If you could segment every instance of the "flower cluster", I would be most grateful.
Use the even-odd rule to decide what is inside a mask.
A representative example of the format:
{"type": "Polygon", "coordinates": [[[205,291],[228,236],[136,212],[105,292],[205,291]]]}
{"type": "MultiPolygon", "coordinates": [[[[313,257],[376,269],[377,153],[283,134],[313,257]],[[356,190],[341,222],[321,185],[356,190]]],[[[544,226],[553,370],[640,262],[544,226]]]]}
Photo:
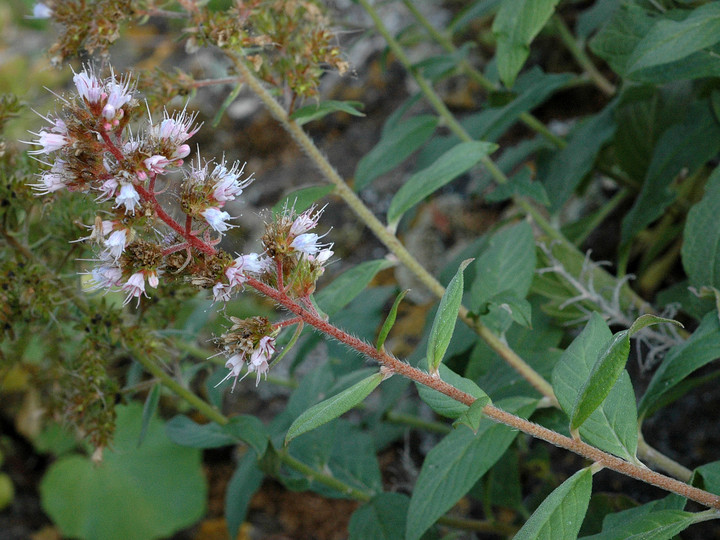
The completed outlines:
{"type": "Polygon", "coordinates": [[[230,371],[217,385],[221,384],[229,379],[234,377],[234,381],[231,391],[233,391],[237,382],[243,366],[247,365],[247,371],[243,377],[250,373],[256,373],[256,386],[262,375],[267,376],[269,369],[269,361],[275,351],[275,336],[278,332],[265,317],[254,317],[247,319],[241,319],[234,317],[229,317],[234,324],[220,339],[225,352],[229,357],[225,365],[230,371]]]}
{"type": "MultiPolygon", "coordinates": [[[[308,300],[333,253],[331,244],[322,242],[323,237],[314,231],[324,210],[313,207],[299,214],[287,207],[268,224],[262,239],[264,251],[233,256],[217,247],[221,235],[233,226],[225,205],[239,197],[253,180],[240,163],[202,161],[199,157],[183,168],[185,158],[191,153],[188,141],[197,131],[196,116],[183,110],[173,115],[165,112],[160,122],[146,121],[145,126],[130,132],[129,122],[140,108],[129,78],[117,78],[114,74],[103,80],[90,68],[74,75],[75,95],[63,99],[62,112],[46,119],[50,126],[35,133],[33,156],[42,156],[47,167],[33,187],[41,196],[65,191],[90,193],[101,208],[88,236],[79,239],[96,245],[95,267],[89,273],[90,290],[121,291],[125,296],[124,305],[147,296],[147,288],[159,288],[161,280],[184,280],[202,288],[211,288],[215,301],[227,302],[248,284],[267,293],[267,286],[283,296],[308,300]],[[157,197],[161,192],[174,188],[183,217],[174,218],[157,197]],[[168,173],[180,170],[185,174],[176,178],[168,173]]],[[[259,378],[267,372],[275,347],[276,328],[263,318],[233,319],[235,325],[221,338],[230,372],[224,380],[234,377],[236,383],[244,365],[259,378]]]]}

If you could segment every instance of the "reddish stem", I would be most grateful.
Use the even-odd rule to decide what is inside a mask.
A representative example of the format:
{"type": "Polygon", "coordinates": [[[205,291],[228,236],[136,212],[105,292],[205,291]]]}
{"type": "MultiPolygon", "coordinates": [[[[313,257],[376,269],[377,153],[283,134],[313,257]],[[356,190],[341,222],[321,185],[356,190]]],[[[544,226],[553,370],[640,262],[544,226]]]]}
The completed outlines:
{"type": "Polygon", "coordinates": [[[278,329],[297,324],[303,322],[303,321],[302,317],[297,316],[299,317],[294,317],[286,320],[275,323],[273,323],[273,326],[278,329]]]}
{"type": "MultiPolygon", "coordinates": [[[[482,412],[491,419],[578,454],[603,466],[668,491],[676,493],[710,508],[720,509],[720,497],[643,467],[634,464],[600,450],[581,441],[574,440],[544,427],[509,413],[491,405],[486,405],[482,412]]],[[[334,326],[321,318],[309,312],[286,295],[252,277],[248,277],[247,283],[258,291],[274,300],[312,326],[371,358],[392,371],[431,388],[469,406],[474,402],[476,398],[433,376],[409,365],[334,326]]]]}
{"type": "MultiPolygon", "coordinates": [[[[216,253],[215,248],[199,239],[189,231],[188,220],[191,222],[191,216],[186,216],[186,228],[184,228],[164,210],[157,200],[153,191],[156,175],[152,175],[150,181],[149,189],[146,189],[139,184],[133,182],[133,186],[143,200],[150,204],[159,218],[182,237],[186,239],[187,243],[200,251],[212,256],[216,253]]],[[[126,160],[122,153],[112,141],[107,132],[101,131],[100,133],[107,149],[121,163],[126,160]]]]}

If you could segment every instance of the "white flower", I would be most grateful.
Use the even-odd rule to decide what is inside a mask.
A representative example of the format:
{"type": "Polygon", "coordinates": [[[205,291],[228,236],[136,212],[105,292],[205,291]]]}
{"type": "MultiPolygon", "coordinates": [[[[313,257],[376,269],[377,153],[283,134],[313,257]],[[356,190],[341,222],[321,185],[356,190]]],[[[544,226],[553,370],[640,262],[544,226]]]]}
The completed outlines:
{"type": "Polygon", "coordinates": [[[230,214],[215,207],[210,207],[201,213],[209,225],[215,230],[220,233],[222,233],[229,229],[232,226],[225,222],[231,218],[230,214]]]}
{"type": "Polygon", "coordinates": [[[150,131],[151,136],[178,144],[179,145],[183,143],[195,134],[200,127],[193,126],[197,113],[188,115],[184,110],[172,117],[168,115],[167,111],[164,111],[164,118],[159,124],[151,126],[150,131]]]}
{"type": "Polygon", "coordinates": [[[319,243],[319,239],[322,237],[314,233],[306,233],[297,236],[289,245],[297,251],[310,255],[315,255],[320,251],[331,248],[333,244],[323,244],[319,243]]]}
{"type": "Polygon", "coordinates": [[[158,271],[153,270],[149,272],[148,281],[148,285],[154,288],[157,288],[159,284],[159,278],[157,272],[158,271]]]}
{"type": "Polygon", "coordinates": [[[148,170],[155,174],[162,174],[164,170],[170,163],[168,159],[161,155],[154,155],[149,158],[145,159],[143,163],[148,170]]]}
{"type": "Polygon", "coordinates": [[[57,158],[54,163],[51,170],[45,172],[40,175],[40,182],[35,184],[30,184],[31,187],[38,192],[38,195],[43,195],[63,189],[67,187],[66,178],[65,162],[64,160],[57,158]]]}
{"type": "Polygon", "coordinates": [[[37,19],[44,19],[49,18],[53,15],[53,10],[44,4],[42,3],[36,3],[33,7],[33,14],[32,18],[37,19]]]}
{"type": "Polygon", "coordinates": [[[236,258],[233,264],[225,270],[225,274],[229,281],[230,287],[239,286],[243,284],[247,279],[246,273],[260,274],[269,269],[270,265],[270,259],[262,256],[256,253],[249,253],[236,258]]]}
{"type": "Polygon", "coordinates": [[[100,196],[96,199],[99,201],[104,201],[108,200],[114,196],[119,184],[118,180],[114,178],[109,179],[104,181],[98,189],[100,192],[100,196]]]}
{"type": "Polygon", "coordinates": [[[225,162],[216,166],[211,174],[211,178],[215,178],[215,184],[213,190],[213,198],[217,201],[222,203],[233,200],[237,197],[242,194],[243,189],[249,185],[253,180],[252,175],[244,180],[239,181],[244,169],[244,164],[239,167],[239,162],[235,162],[229,171],[225,166],[225,162]]]}
{"type": "Polygon", "coordinates": [[[121,256],[128,241],[128,230],[124,228],[122,229],[113,231],[105,241],[106,252],[111,257],[116,260],[121,256]]]}
{"type": "Polygon", "coordinates": [[[295,236],[304,234],[316,227],[322,214],[324,211],[325,207],[318,210],[313,214],[316,207],[313,206],[301,214],[295,219],[290,229],[290,234],[295,236]]]}
{"type": "Polygon", "coordinates": [[[318,263],[322,265],[330,259],[334,253],[331,249],[323,249],[315,255],[313,260],[318,263]]]}
{"type": "Polygon", "coordinates": [[[233,288],[233,284],[225,284],[221,282],[217,282],[213,287],[213,299],[215,303],[219,301],[226,302],[231,299],[231,293],[233,288]]]}
{"type": "Polygon", "coordinates": [[[123,183],[120,188],[120,192],[116,197],[116,204],[115,209],[121,206],[125,206],[127,212],[134,214],[135,207],[140,203],[140,196],[131,183],[123,183]]]}
{"type": "Polygon", "coordinates": [[[225,365],[226,368],[231,370],[215,387],[219,386],[221,384],[230,378],[234,377],[234,381],[231,389],[231,393],[233,392],[238,380],[244,362],[245,354],[236,354],[229,358],[225,365]]]}
{"type": "Polygon", "coordinates": [[[42,148],[27,152],[30,154],[48,154],[58,150],[66,145],[69,141],[65,133],[55,133],[43,130],[38,133],[30,132],[38,137],[37,141],[28,142],[22,141],[28,144],[32,144],[42,146],[42,148]]]}
{"type": "Polygon", "coordinates": [[[105,289],[109,289],[113,287],[117,287],[121,285],[122,275],[122,270],[115,265],[106,263],[94,268],[90,274],[92,279],[89,290],[96,290],[101,288],[105,289]]]}
{"type": "Polygon", "coordinates": [[[138,304],[140,296],[145,293],[145,280],[143,272],[137,272],[128,278],[125,284],[122,285],[122,290],[127,292],[127,296],[123,304],[124,305],[128,304],[132,298],[138,298],[138,304]]]}
{"type": "Polygon", "coordinates": [[[107,101],[103,109],[102,114],[107,120],[113,120],[116,116],[121,108],[132,99],[132,94],[129,90],[129,79],[126,79],[125,82],[116,82],[114,79],[107,83],[107,101]]]}
{"type": "Polygon", "coordinates": [[[95,76],[91,70],[84,70],[81,72],[74,75],[73,80],[80,96],[89,103],[92,104],[97,103],[101,98],[104,90],[103,85],[95,76]]]}
{"type": "Polygon", "coordinates": [[[263,336],[255,349],[252,353],[248,365],[248,373],[253,372],[257,372],[256,387],[259,382],[260,378],[263,373],[267,378],[267,373],[269,370],[269,361],[275,351],[275,340],[269,336],[263,336]]]}

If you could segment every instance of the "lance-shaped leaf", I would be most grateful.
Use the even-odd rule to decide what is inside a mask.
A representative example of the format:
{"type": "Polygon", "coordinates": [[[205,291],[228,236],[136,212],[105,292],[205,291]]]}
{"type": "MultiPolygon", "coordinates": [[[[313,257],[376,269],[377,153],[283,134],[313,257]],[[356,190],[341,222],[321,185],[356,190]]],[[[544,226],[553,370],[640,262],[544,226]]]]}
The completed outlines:
{"type": "Polygon", "coordinates": [[[590,469],[586,468],[576,473],[557,488],[546,498],[515,536],[513,540],[529,540],[542,539],[565,540],[576,540],[590,501],[592,482],[592,474],[590,469]]]}
{"type": "Polygon", "coordinates": [[[485,406],[491,403],[491,399],[486,395],[477,398],[460,416],[452,425],[457,428],[460,424],[465,425],[471,429],[476,435],[480,427],[480,423],[484,416],[483,410],[485,406]]]}
{"type": "Polygon", "coordinates": [[[629,329],[616,333],[611,340],[601,352],[591,371],[589,376],[578,395],[573,408],[571,416],[570,428],[572,432],[580,427],[606,398],[619,378],[626,364],[630,349],[630,337],[647,326],[660,323],[671,323],[683,326],[676,321],[647,314],[636,319],[629,329]]]}
{"type": "Polygon", "coordinates": [[[382,373],[377,373],[366,378],[340,393],[313,406],[300,415],[291,425],[285,438],[286,445],[294,438],[318,427],[340,416],[362,402],[380,383],[384,377],[382,373]]]}
{"type": "Polygon", "coordinates": [[[409,288],[399,293],[379,333],[376,345],[377,350],[384,350],[384,343],[395,322],[400,303],[409,291],[409,288]]]}
{"type": "Polygon", "coordinates": [[[315,104],[302,107],[298,109],[291,115],[291,119],[295,120],[298,125],[302,125],[309,122],[323,117],[334,112],[343,112],[355,116],[366,116],[357,109],[364,107],[363,103],[356,101],[342,101],[328,100],[315,105],[315,104]]]}
{"type": "MultiPolygon", "coordinates": [[[[468,410],[468,406],[446,395],[420,383],[416,383],[416,387],[418,391],[420,398],[439,415],[454,419],[459,417],[468,410]]],[[[489,399],[487,395],[476,383],[471,380],[461,376],[450,369],[444,364],[439,364],[439,374],[441,379],[449,384],[462,391],[471,395],[479,400],[489,399]]]]}
{"type": "Polygon", "coordinates": [[[461,304],[464,287],[463,272],[472,259],[467,259],[461,263],[457,272],[449,284],[442,298],[432,326],[428,342],[427,353],[428,369],[429,373],[437,373],[439,365],[442,361],[453,334],[458,314],[461,304]]]}
{"type": "Polygon", "coordinates": [[[316,296],[318,305],[325,313],[331,317],[352,301],[356,296],[362,292],[372,280],[378,272],[393,265],[391,261],[384,259],[364,262],[344,272],[339,276],[330,284],[323,288],[316,296]]]}
{"type": "Polygon", "coordinates": [[[402,122],[394,117],[394,124],[388,127],[390,120],[389,118],[380,140],[374,148],[358,162],[355,174],[355,181],[354,190],[359,191],[367,186],[377,177],[395,168],[427,141],[432,135],[438,123],[438,118],[430,115],[418,115],[402,122]]]}
{"type": "Polygon", "coordinates": [[[423,170],[412,175],[404,185],[400,188],[391,201],[387,217],[389,225],[393,226],[397,224],[404,213],[426,197],[469,170],[481,160],[498,147],[495,143],[472,141],[458,144],[443,154],[432,164],[423,170]]]}

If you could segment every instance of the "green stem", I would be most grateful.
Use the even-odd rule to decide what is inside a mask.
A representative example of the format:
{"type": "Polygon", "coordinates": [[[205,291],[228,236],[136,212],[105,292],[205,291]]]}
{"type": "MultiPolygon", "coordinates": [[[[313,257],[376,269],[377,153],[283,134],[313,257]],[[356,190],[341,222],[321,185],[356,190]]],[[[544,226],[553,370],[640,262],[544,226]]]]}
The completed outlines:
{"type": "Polygon", "coordinates": [[[413,428],[435,433],[446,434],[452,431],[452,428],[446,424],[432,421],[427,421],[409,414],[396,412],[392,411],[388,411],[385,415],[385,420],[390,423],[405,425],[409,426],[413,428]]]}
{"type": "Polygon", "coordinates": [[[572,34],[560,16],[556,14],[553,18],[554,25],[562,42],[576,61],[600,90],[608,96],[614,95],[616,91],[616,87],[602,75],[582,47],[580,47],[572,34]]]}
{"type": "MultiPolygon", "coordinates": [[[[458,50],[447,35],[438,31],[423,14],[419,11],[414,2],[410,0],[402,0],[407,8],[428,33],[444,50],[450,54],[456,54],[458,50]]],[[[554,134],[538,119],[528,112],[524,112],[519,115],[520,119],[524,124],[537,133],[543,136],[554,145],[561,149],[567,146],[567,142],[561,137],[554,134]]],[[[489,92],[499,90],[499,87],[473,66],[466,59],[462,59],[458,65],[468,77],[489,92]]]]}

